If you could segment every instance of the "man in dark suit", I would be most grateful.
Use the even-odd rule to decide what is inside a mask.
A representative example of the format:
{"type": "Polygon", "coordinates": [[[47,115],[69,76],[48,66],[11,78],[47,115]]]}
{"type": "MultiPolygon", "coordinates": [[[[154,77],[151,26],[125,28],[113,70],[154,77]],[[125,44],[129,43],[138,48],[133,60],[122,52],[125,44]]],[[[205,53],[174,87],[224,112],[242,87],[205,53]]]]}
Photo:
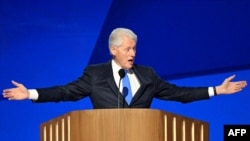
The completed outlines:
{"type": "Polygon", "coordinates": [[[36,102],[47,102],[70,101],[75,101],[83,98],[89,96],[92,102],[94,108],[115,108],[119,107],[130,108],[149,108],[153,98],[157,98],[165,100],[173,100],[185,103],[205,99],[209,99],[211,96],[223,94],[233,94],[242,90],[247,85],[247,81],[230,82],[235,77],[234,75],[226,78],[222,84],[214,87],[179,87],[164,81],[156,74],[152,68],[135,64],[134,63],[136,51],[137,35],[131,30],[124,28],[116,28],[111,32],[109,39],[109,48],[112,58],[111,60],[105,63],[87,66],[82,76],[81,76],[76,80],[68,84],[61,86],[56,86],[48,88],[28,89],[21,84],[14,81],[11,82],[16,86],[15,88],[5,89],[2,95],[10,100],[17,100],[30,99],[36,102]],[[128,94],[125,94],[125,86],[125,82],[121,81],[126,75],[129,80],[129,86],[127,89],[128,94]],[[125,96],[129,95],[130,94],[132,99],[127,102],[125,96]]]}

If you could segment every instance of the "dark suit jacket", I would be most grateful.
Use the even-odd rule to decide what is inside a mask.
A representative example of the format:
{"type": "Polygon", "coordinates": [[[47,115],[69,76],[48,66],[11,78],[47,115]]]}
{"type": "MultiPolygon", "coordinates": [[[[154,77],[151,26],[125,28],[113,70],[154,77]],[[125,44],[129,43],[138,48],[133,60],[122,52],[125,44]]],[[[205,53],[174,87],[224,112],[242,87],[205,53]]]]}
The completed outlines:
{"type": "Polygon", "coordinates": [[[74,101],[79,100],[85,97],[89,96],[92,102],[94,108],[115,108],[119,107],[132,108],[150,108],[151,103],[153,98],[157,98],[165,100],[172,100],[179,101],[185,103],[203,99],[209,99],[208,91],[208,87],[179,87],[175,85],[169,83],[159,78],[155,72],[149,67],[138,65],[134,65],[132,69],[136,75],[140,82],[141,86],[136,93],[133,98],[130,105],[127,104],[121,94],[119,93],[117,85],[115,83],[112,70],[111,61],[105,63],[87,66],[84,72],[81,77],[74,81],[70,83],[63,86],[58,86],[47,88],[43,88],[37,89],[39,96],[37,102],[45,102],[74,101]]]}

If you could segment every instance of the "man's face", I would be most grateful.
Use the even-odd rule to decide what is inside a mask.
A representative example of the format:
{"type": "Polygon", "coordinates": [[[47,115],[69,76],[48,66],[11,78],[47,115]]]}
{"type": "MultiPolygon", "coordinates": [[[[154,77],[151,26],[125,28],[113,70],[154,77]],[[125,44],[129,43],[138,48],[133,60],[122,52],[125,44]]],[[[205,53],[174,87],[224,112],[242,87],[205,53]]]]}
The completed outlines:
{"type": "Polygon", "coordinates": [[[132,39],[126,36],[121,37],[123,38],[123,44],[119,47],[111,47],[111,52],[114,57],[114,61],[124,69],[128,69],[132,68],[134,62],[136,51],[136,42],[132,39]]]}

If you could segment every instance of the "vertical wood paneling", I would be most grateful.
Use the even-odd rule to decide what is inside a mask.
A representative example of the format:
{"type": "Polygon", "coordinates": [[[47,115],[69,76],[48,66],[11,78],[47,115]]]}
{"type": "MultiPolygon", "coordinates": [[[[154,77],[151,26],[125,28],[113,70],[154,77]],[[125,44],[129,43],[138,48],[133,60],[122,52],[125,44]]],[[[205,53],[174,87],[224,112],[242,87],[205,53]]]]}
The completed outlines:
{"type": "Polygon", "coordinates": [[[40,129],[41,136],[40,139],[42,141],[118,141],[129,141],[133,140],[138,141],[202,141],[209,141],[208,136],[208,123],[190,118],[171,113],[163,112],[158,110],[138,109],[105,109],[101,110],[97,110],[77,111],[71,112],[51,120],[45,123],[41,124],[40,129]]]}

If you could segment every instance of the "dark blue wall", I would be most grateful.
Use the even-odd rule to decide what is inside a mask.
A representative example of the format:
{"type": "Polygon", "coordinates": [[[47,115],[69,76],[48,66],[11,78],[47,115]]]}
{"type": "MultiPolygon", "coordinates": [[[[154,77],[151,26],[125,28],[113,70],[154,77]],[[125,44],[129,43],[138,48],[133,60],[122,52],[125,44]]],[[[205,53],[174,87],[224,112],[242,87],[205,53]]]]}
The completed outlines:
{"type": "MultiPolygon", "coordinates": [[[[64,84],[76,78],[81,75],[84,68],[88,63],[90,57],[111,4],[111,0],[103,0],[99,1],[87,0],[40,0],[1,0],[0,3],[0,77],[0,91],[6,88],[13,87],[9,81],[15,80],[24,84],[29,88],[40,87],[44,87],[54,85],[64,84]]],[[[28,100],[24,101],[15,101],[11,102],[3,99],[1,94],[0,99],[0,140],[5,141],[39,141],[39,124],[54,117],[73,110],[82,109],[92,109],[89,99],[85,99],[76,103],[70,102],[61,103],[35,104],[28,100]]]]}
{"type": "MultiPolygon", "coordinates": [[[[250,58],[249,54],[250,36],[250,6],[248,1],[228,1],[224,0],[188,1],[179,0],[175,1],[149,0],[145,1],[133,0],[121,0],[117,1],[105,0],[100,1],[86,0],[61,1],[55,0],[50,1],[46,0],[41,1],[25,0],[1,0],[0,6],[0,90],[13,86],[9,83],[13,79],[22,83],[30,88],[64,84],[77,78],[87,64],[103,62],[110,59],[107,42],[109,33],[113,28],[122,26],[133,29],[139,35],[136,63],[153,66],[160,76],[169,81],[184,86],[210,86],[220,84],[224,78],[232,74],[237,74],[236,80],[246,79],[250,81],[250,58]]],[[[31,141],[39,140],[39,125],[43,122],[67,112],[80,109],[93,109],[88,98],[75,102],[33,104],[29,100],[21,101],[8,101],[0,97],[0,140],[6,140],[10,141],[23,140],[31,141]]],[[[214,97],[207,101],[200,101],[188,104],[162,101],[155,99],[151,108],[164,110],[207,121],[210,125],[210,133],[211,141],[223,141],[223,124],[250,124],[250,116],[248,110],[250,106],[248,101],[250,97],[248,87],[237,95],[214,97]]]]}
{"type": "Polygon", "coordinates": [[[109,31],[118,26],[127,27],[131,28],[139,35],[138,50],[136,61],[138,63],[152,66],[162,76],[167,79],[180,78],[184,76],[207,74],[213,72],[233,70],[241,68],[250,68],[250,62],[249,50],[250,42],[250,1],[235,1],[221,0],[217,1],[211,0],[200,1],[194,0],[193,1],[187,0],[164,1],[160,0],[152,1],[148,0],[142,2],[138,0],[132,1],[123,0],[113,2],[92,56],[90,63],[95,63],[102,62],[104,58],[109,58],[109,54],[104,44],[108,38],[109,31]]]}

